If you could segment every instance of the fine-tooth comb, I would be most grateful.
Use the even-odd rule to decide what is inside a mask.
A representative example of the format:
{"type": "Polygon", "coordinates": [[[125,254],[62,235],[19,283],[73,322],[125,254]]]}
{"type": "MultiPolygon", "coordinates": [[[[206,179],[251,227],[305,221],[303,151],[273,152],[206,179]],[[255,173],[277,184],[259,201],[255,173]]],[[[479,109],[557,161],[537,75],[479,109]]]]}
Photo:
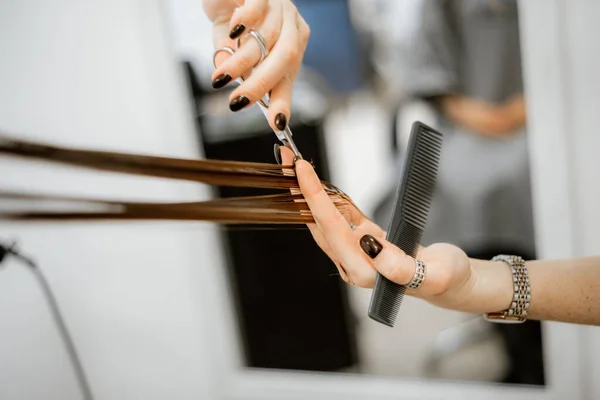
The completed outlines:
{"type": "MultiPolygon", "coordinates": [[[[413,258],[417,256],[422,234],[425,228],[430,206],[434,191],[442,144],[442,134],[418,121],[413,124],[401,182],[396,197],[395,206],[386,239],[398,247],[413,258]]],[[[373,291],[368,313],[370,318],[388,326],[393,327],[407,286],[396,284],[378,273],[373,291]]]]}

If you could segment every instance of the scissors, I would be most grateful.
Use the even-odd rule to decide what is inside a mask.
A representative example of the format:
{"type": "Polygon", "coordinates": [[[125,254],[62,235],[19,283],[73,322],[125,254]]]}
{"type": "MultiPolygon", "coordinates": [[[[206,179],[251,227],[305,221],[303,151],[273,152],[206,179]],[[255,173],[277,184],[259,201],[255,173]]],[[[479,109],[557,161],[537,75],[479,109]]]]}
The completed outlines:
{"type": "MultiPolygon", "coordinates": [[[[293,135],[288,125],[284,131],[274,130],[275,134],[282,144],[290,149],[293,153],[295,157],[295,160],[303,158],[292,138],[293,135]]],[[[249,30],[248,35],[255,39],[259,45],[261,52],[261,57],[257,64],[253,67],[255,68],[263,61],[268,54],[266,43],[261,34],[253,30],[249,30]]],[[[236,50],[228,46],[221,47],[216,49],[213,54],[213,63],[216,69],[216,58],[219,52],[226,52],[233,56],[238,49],[239,49],[241,42],[240,38],[236,38],[236,50]]],[[[263,98],[257,101],[257,103],[268,121],[268,111],[270,104],[270,97],[268,92],[263,98]]],[[[237,83],[242,83],[244,80],[243,76],[236,79],[237,83]]]]}

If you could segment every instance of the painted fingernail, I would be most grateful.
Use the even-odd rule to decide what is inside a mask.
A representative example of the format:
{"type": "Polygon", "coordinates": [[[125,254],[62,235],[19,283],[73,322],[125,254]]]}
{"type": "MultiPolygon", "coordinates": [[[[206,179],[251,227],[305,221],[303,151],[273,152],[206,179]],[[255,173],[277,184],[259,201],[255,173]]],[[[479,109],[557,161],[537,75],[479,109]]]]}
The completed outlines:
{"type": "Polygon", "coordinates": [[[360,244],[363,251],[373,259],[376,258],[383,249],[383,247],[380,242],[371,235],[369,234],[363,236],[360,240],[360,244]]]}
{"type": "Polygon", "coordinates": [[[232,81],[232,77],[227,74],[222,74],[215,78],[212,82],[212,87],[215,89],[219,89],[225,86],[232,81]]]}
{"type": "Polygon", "coordinates": [[[239,96],[231,101],[229,105],[230,110],[234,112],[236,112],[242,109],[247,106],[250,102],[250,101],[247,97],[243,96],[239,96]]]}
{"type": "Polygon", "coordinates": [[[282,164],[281,159],[281,154],[280,145],[276,143],[274,145],[274,155],[277,162],[280,166],[282,164]]]}
{"type": "Polygon", "coordinates": [[[275,124],[277,128],[281,131],[285,130],[285,129],[287,125],[287,118],[285,114],[281,113],[280,113],[276,116],[275,120],[275,124]]]}
{"type": "Polygon", "coordinates": [[[244,31],[245,30],[245,26],[242,24],[238,24],[230,31],[229,36],[231,39],[235,39],[241,35],[244,31]]]}

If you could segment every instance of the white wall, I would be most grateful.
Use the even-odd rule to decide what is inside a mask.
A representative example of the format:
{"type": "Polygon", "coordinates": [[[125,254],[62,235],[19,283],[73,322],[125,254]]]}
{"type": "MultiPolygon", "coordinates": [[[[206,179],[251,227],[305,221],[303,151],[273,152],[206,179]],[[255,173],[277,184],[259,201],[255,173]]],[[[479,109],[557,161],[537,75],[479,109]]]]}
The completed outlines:
{"type": "MultiPolygon", "coordinates": [[[[201,224],[149,223],[114,223],[55,225],[1,224],[0,240],[19,239],[22,250],[37,260],[54,288],[97,399],[212,399],[214,394],[212,371],[216,367],[213,354],[222,350],[209,347],[213,335],[225,335],[228,330],[202,328],[223,317],[211,311],[221,299],[214,295],[214,282],[223,266],[213,226],[201,224]]],[[[199,154],[184,89],[167,43],[161,2],[148,0],[54,1],[0,1],[0,129],[21,136],[63,144],[197,158],[199,154]]],[[[65,353],[38,287],[28,272],[13,260],[0,270],[0,400],[81,399],[65,353]]],[[[207,196],[206,190],[196,185],[107,174],[77,172],[67,169],[0,159],[0,186],[62,193],[148,199],[194,199],[207,196]]]]}
{"type": "Polygon", "coordinates": [[[204,12],[202,6],[202,0],[166,0],[168,14],[169,26],[169,30],[173,47],[178,57],[188,60],[193,64],[197,74],[201,80],[200,84],[210,88],[211,82],[210,78],[214,69],[212,58],[212,54],[214,48],[212,34],[212,24],[204,12]]]}
{"type": "MultiPolygon", "coordinates": [[[[530,129],[530,149],[532,160],[538,243],[542,257],[551,258],[592,255],[600,255],[600,207],[597,202],[600,197],[600,158],[597,153],[600,148],[600,47],[597,42],[600,32],[597,22],[600,17],[600,2],[588,0],[530,0],[521,2],[524,58],[530,129]]],[[[549,336],[548,346],[569,353],[580,353],[583,364],[569,366],[568,373],[575,383],[578,378],[582,385],[573,385],[572,389],[588,399],[600,399],[600,328],[578,328],[571,326],[559,326],[549,336]],[[568,342],[560,340],[560,332],[577,330],[579,340],[568,342]]],[[[560,353],[554,352],[548,358],[549,362],[557,365],[563,363],[560,353]]]]}

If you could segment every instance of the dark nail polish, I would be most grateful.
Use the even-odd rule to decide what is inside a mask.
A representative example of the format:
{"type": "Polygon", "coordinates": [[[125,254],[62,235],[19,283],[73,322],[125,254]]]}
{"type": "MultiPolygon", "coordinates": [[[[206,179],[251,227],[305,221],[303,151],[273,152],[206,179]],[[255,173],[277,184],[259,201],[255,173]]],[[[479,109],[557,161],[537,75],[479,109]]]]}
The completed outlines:
{"type": "Polygon", "coordinates": [[[227,74],[222,74],[215,78],[212,82],[212,87],[215,89],[219,89],[225,86],[232,81],[232,77],[227,74]]]}
{"type": "Polygon", "coordinates": [[[229,35],[229,36],[231,39],[235,39],[241,35],[244,31],[245,30],[245,26],[243,24],[239,24],[232,29],[229,35]]]}
{"type": "Polygon", "coordinates": [[[239,96],[231,101],[229,105],[230,110],[235,112],[240,110],[247,106],[250,102],[250,101],[247,97],[243,96],[239,96]]]}
{"type": "Polygon", "coordinates": [[[363,251],[373,259],[376,258],[383,249],[383,247],[380,242],[375,239],[372,235],[368,234],[363,236],[360,240],[360,244],[363,251]]]}
{"type": "Polygon", "coordinates": [[[280,166],[282,164],[281,159],[281,154],[280,145],[276,143],[274,145],[274,155],[277,162],[280,166]]]}
{"type": "Polygon", "coordinates": [[[283,113],[280,113],[276,116],[275,120],[275,124],[277,128],[281,131],[285,130],[285,129],[287,125],[287,118],[283,113]]]}

